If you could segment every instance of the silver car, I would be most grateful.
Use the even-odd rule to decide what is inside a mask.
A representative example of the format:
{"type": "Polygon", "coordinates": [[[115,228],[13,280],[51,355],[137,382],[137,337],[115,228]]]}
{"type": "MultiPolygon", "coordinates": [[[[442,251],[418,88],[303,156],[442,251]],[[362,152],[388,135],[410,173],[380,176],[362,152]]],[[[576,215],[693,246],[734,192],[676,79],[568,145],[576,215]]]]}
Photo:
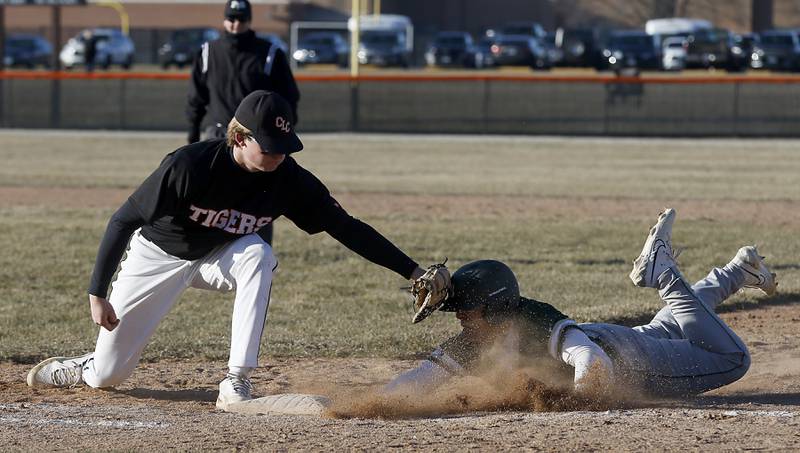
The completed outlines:
{"type": "MultiPolygon", "coordinates": [[[[119,65],[125,69],[129,69],[133,63],[135,48],[132,40],[119,29],[97,28],[90,30],[96,40],[96,46],[95,65],[106,69],[113,65],[119,65]]],[[[60,52],[60,61],[67,70],[79,65],[85,64],[84,57],[85,42],[84,37],[84,30],[82,32],[69,39],[60,52]]]]}

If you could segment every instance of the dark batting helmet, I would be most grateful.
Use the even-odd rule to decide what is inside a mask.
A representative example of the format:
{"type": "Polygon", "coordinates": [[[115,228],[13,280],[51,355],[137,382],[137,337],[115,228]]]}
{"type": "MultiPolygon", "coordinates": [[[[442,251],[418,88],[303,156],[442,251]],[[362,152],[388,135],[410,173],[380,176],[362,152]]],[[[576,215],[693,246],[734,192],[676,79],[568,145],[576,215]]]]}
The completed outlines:
{"type": "Polygon", "coordinates": [[[504,263],[494,260],[479,260],[467,264],[458,269],[452,276],[453,293],[444,303],[439,310],[446,311],[472,310],[482,306],[486,307],[484,315],[490,322],[499,321],[518,307],[520,295],[518,282],[512,270],[504,263]]]}

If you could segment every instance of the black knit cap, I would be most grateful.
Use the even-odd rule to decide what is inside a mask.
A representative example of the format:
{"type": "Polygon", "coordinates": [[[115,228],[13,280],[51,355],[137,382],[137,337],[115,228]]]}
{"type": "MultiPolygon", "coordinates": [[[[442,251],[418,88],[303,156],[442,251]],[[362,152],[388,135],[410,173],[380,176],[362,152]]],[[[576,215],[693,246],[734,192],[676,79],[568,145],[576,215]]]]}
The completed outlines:
{"type": "Polygon", "coordinates": [[[292,123],[293,112],[289,103],[277,93],[261,90],[257,90],[245,97],[237,108],[234,116],[237,121],[252,132],[253,137],[265,153],[286,154],[297,152],[303,150],[303,145],[299,138],[294,131],[294,127],[292,123]]]}
{"type": "Polygon", "coordinates": [[[252,18],[252,11],[251,6],[248,0],[227,0],[225,8],[225,18],[232,20],[238,20],[241,22],[249,22],[252,18]]]}

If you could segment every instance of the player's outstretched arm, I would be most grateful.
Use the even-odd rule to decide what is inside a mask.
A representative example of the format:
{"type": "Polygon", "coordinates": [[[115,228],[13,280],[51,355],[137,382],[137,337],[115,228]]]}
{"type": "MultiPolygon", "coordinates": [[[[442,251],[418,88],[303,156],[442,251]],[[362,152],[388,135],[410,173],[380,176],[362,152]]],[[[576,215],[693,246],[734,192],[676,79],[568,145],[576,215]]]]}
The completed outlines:
{"type": "Polygon", "coordinates": [[[565,333],[561,347],[561,360],[575,368],[574,381],[575,390],[579,392],[586,391],[596,392],[610,384],[613,373],[613,364],[608,355],[579,328],[568,328],[565,333]]]}
{"type": "Polygon", "coordinates": [[[107,299],[89,294],[89,300],[92,320],[98,325],[109,331],[114,330],[119,324],[119,320],[117,317],[114,309],[107,299]]]}
{"type": "Polygon", "coordinates": [[[429,392],[441,385],[450,378],[450,373],[436,364],[429,360],[425,360],[420,363],[418,367],[407,371],[397,376],[382,388],[384,393],[399,393],[413,394],[429,392]]]}

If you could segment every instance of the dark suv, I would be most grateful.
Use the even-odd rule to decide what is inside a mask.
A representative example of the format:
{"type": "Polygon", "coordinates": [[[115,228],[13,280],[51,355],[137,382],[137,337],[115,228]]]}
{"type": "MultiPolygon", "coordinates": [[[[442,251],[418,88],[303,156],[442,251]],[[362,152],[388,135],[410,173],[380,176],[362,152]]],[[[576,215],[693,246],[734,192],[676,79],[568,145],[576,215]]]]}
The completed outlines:
{"type": "Polygon", "coordinates": [[[547,51],[537,39],[527,35],[500,35],[494,37],[491,49],[494,62],[497,66],[528,66],[534,69],[548,69],[553,66],[547,51]]]}
{"type": "Polygon", "coordinates": [[[626,68],[649,69],[659,70],[663,68],[660,40],[658,36],[648,34],[643,31],[616,31],[610,35],[608,46],[602,51],[604,67],[618,71],[626,68]]]}
{"type": "Polygon", "coordinates": [[[763,68],[777,70],[786,70],[795,71],[800,70],[800,37],[797,30],[771,30],[759,33],[759,42],[754,46],[751,65],[755,68],[763,68]]]}
{"type": "Polygon", "coordinates": [[[335,64],[341,67],[348,67],[349,46],[341,34],[334,32],[314,32],[305,36],[300,39],[292,56],[297,65],[316,64],[335,64]]]}
{"type": "Polygon", "coordinates": [[[452,31],[438,33],[425,55],[426,63],[431,66],[455,66],[480,68],[485,66],[484,55],[480,48],[475,45],[470,34],[466,32],[452,31]]]}
{"type": "Polygon", "coordinates": [[[687,36],[688,47],[686,61],[687,67],[702,68],[720,68],[732,71],[739,71],[745,69],[747,62],[743,49],[736,42],[736,35],[725,29],[709,29],[705,30],[699,30],[687,36]]]}
{"type": "Polygon", "coordinates": [[[411,53],[406,46],[406,40],[404,32],[396,30],[365,30],[361,32],[360,41],[360,46],[357,53],[359,64],[372,64],[380,66],[397,66],[406,68],[410,66],[411,60],[411,53]]]}
{"type": "Polygon", "coordinates": [[[40,36],[23,34],[12,34],[7,36],[5,42],[4,65],[8,67],[18,66],[28,68],[33,68],[38,65],[45,67],[50,67],[52,55],[52,46],[48,41],[40,36]]]}
{"type": "Polygon", "coordinates": [[[563,54],[562,65],[576,67],[591,67],[596,68],[600,67],[602,59],[603,41],[600,30],[591,28],[585,28],[565,29],[561,28],[556,31],[555,42],[557,47],[560,48],[563,54]]]}
{"type": "Polygon", "coordinates": [[[160,65],[165,69],[172,65],[182,68],[186,65],[192,64],[193,59],[197,52],[205,42],[212,41],[218,38],[220,34],[216,29],[210,28],[186,28],[174,30],[171,34],[169,40],[158,49],[158,57],[160,65]]]}

